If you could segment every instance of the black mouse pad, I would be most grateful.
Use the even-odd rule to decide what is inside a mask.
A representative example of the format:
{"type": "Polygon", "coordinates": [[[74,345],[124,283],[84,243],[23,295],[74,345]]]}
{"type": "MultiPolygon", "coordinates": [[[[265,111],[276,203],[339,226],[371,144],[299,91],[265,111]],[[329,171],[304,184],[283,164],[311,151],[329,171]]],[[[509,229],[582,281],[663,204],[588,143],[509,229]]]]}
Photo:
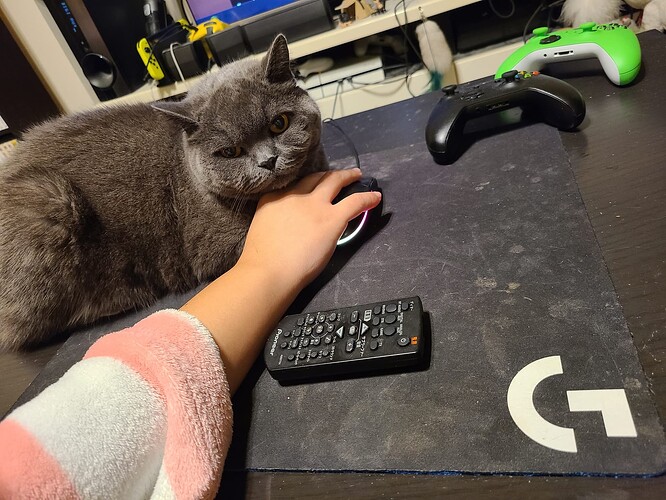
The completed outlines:
{"type": "MultiPolygon", "coordinates": [[[[313,311],[419,295],[428,314],[432,339],[429,367],[420,371],[282,387],[258,366],[235,397],[235,436],[226,468],[331,471],[386,471],[651,475],[663,472],[666,456],[664,435],[629,332],[557,131],[542,124],[502,132],[478,141],[452,166],[435,165],[422,142],[361,155],[365,175],[376,176],[384,192],[384,217],[355,252],[338,252],[321,280],[305,291],[293,309],[313,311]]],[[[20,400],[24,402],[65,371],[101,333],[134,323],[149,310],[74,334],[20,400]]],[[[168,297],[151,309],[181,305],[188,297],[168,297]]],[[[335,163],[349,167],[349,159],[335,163]]]]}

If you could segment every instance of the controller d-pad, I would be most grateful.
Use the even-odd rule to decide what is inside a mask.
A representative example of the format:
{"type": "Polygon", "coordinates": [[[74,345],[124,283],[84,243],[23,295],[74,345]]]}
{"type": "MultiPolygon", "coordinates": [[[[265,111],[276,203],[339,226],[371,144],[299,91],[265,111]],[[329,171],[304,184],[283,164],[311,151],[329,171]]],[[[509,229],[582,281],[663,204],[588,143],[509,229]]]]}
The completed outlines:
{"type": "Polygon", "coordinates": [[[547,37],[542,39],[539,43],[542,44],[548,44],[553,43],[561,39],[562,38],[558,35],[551,35],[547,37]]]}

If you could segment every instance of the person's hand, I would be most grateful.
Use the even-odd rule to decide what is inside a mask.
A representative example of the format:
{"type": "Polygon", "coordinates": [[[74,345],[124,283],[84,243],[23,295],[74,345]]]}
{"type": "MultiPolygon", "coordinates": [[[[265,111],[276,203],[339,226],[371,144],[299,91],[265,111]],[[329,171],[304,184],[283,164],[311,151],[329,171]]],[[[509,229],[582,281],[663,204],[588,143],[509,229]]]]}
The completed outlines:
{"type": "Polygon", "coordinates": [[[321,172],[309,175],[292,187],[267,194],[261,198],[249,230],[239,264],[266,268],[272,273],[298,287],[303,287],[315,278],[322,270],[334,252],[338,240],[349,221],[365,211],[377,206],[381,199],[381,192],[356,193],[333,205],[332,201],[343,187],[361,178],[360,169],[355,169],[321,172]]]}

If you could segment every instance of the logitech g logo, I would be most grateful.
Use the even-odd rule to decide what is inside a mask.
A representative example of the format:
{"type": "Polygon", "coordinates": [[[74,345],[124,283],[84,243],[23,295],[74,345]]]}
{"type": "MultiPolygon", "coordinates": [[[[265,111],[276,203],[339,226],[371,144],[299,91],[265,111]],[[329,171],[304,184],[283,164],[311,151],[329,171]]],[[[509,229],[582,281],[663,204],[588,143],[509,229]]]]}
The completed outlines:
{"type": "MultiPolygon", "coordinates": [[[[507,403],[509,411],[516,425],[531,439],[542,445],[559,451],[577,453],[574,429],[555,425],[544,419],[537,411],[533,402],[533,395],[537,385],[546,378],[563,373],[560,356],[550,356],[532,362],[519,371],[510,383],[507,394],[507,403]]],[[[624,389],[599,389],[597,390],[577,390],[567,391],[567,395],[570,411],[600,411],[608,437],[638,437],[624,389]]]]}

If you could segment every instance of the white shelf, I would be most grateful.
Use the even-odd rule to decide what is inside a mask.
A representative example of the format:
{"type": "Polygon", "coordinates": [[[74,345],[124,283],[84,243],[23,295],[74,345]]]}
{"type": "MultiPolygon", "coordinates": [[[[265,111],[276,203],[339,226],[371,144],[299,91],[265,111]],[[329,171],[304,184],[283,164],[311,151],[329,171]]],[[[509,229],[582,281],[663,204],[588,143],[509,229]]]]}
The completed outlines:
{"type": "MultiPolygon", "coordinates": [[[[289,43],[290,58],[296,59],[351,42],[398,27],[399,25],[393,11],[400,0],[386,0],[386,13],[375,15],[342,28],[338,28],[301,40],[289,43]]],[[[401,4],[397,10],[401,26],[406,13],[407,22],[411,23],[421,19],[421,14],[427,17],[433,16],[475,3],[481,0],[406,0],[404,12],[401,4]]],[[[154,83],[139,89],[131,94],[113,100],[99,103],[103,105],[134,102],[150,102],[185,93],[203,77],[197,76],[187,80],[162,87],[157,87],[154,83]]],[[[264,54],[258,54],[249,57],[261,58],[264,54]]]]}

